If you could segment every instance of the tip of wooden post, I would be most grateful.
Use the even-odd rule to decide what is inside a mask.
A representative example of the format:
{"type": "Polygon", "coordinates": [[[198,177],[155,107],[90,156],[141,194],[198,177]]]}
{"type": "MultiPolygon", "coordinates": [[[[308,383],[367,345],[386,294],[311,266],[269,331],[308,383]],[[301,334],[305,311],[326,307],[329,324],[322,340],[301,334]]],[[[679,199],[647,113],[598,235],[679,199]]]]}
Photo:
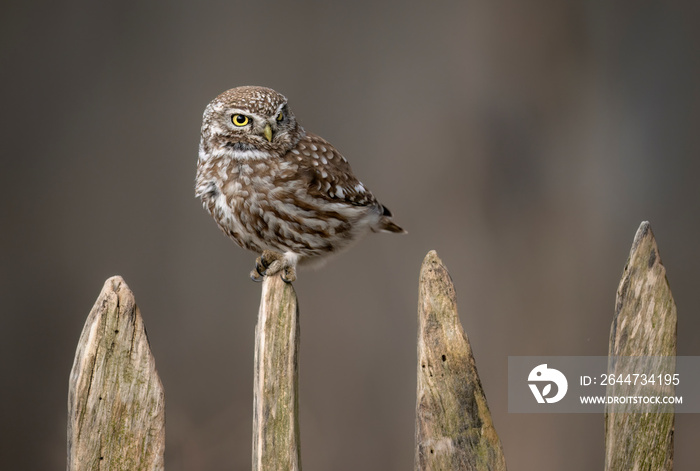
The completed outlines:
{"type": "Polygon", "coordinates": [[[114,284],[118,284],[123,283],[125,282],[122,276],[118,275],[113,275],[106,280],[106,285],[107,283],[114,284]]]}
{"type": "MultiPolygon", "coordinates": [[[[99,304],[104,299],[119,299],[118,304],[122,303],[132,305],[130,304],[135,304],[135,297],[132,291],[122,277],[118,275],[115,275],[110,277],[106,280],[96,303],[99,304]]],[[[115,308],[115,310],[107,311],[107,315],[113,315],[117,316],[125,313],[115,308]]]]}
{"type": "Polygon", "coordinates": [[[285,282],[280,276],[277,275],[273,276],[266,276],[263,281],[262,286],[262,292],[264,297],[266,293],[276,292],[283,293],[292,293],[296,296],[294,287],[292,283],[285,282]]]}
{"type": "Polygon", "coordinates": [[[123,284],[126,284],[124,278],[119,275],[115,275],[110,277],[105,281],[105,286],[108,286],[116,288],[123,284]]]}
{"type": "Polygon", "coordinates": [[[426,263],[432,261],[440,261],[440,259],[436,251],[437,250],[430,250],[427,254],[424,259],[424,263],[426,263]]]}
{"type": "Polygon", "coordinates": [[[430,250],[425,257],[421,266],[419,277],[420,280],[443,280],[442,283],[452,284],[451,277],[447,268],[435,250],[430,250]]]}
{"type": "Polygon", "coordinates": [[[635,251],[640,244],[643,239],[649,235],[653,238],[653,233],[651,229],[650,223],[647,221],[643,221],[640,225],[635,235],[631,249],[631,253],[635,251]]]}
{"type": "Polygon", "coordinates": [[[425,256],[422,264],[422,268],[424,269],[431,266],[438,266],[445,267],[442,261],[435,250],[430,250],[425,256]]]}

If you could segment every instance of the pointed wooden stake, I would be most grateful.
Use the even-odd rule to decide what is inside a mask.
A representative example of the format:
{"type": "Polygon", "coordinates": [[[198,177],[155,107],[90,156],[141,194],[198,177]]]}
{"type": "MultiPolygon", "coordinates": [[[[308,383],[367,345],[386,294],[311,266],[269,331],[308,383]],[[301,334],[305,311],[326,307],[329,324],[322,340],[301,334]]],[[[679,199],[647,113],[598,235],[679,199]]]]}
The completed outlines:
{"type": "Polygon", "coordinates": [[[279,276],[264,278],[258,321],[256,329],[254,387],[253,456],[253,471],[301,471],[298,412],[298,381],[299,313],[296,294],[293,286],[282,281],[279,276]]]}
{"type": "Polygon", "coordinates": [[[505,471],[506,466],[501,444],[493,425],[468,338],[463,329],[458,316],[454,288],[448,272],[434,250],[425,257],[420,273],[418,317],[418,345],[415,470],[419,471],[438,470],[478,470],[505,471]]]}
{"type": "MultiPolygon", "coordinates": [[[[641,373],[650,374],[667,373],[675,367],[677,321],[676,308],[661,260],[656,242],[648,222],[643,222],[637,231],[623,275],[617,291],[615,311],[610,334],[609,357],[656,357],[650,361],[641,359],[636,360],[644,363],[643,370],[629,371],[629,362],[626,362],[625,373],[641,373]]],[[[673,447],[674,413],[622,413],[608,412],[605,417],[606,435],[606,452],[605,467],[606,471],[639,470],[671,470],[673,466],[673,447]]],[[[618,387],[614,395],[642,396],[635,390],[621,391],[618,387]]],[[[609,373],[618,374],[623,367],[610,361],[609,373]]]]}
{"type": "Polygon", "coordinates": [[[165,439],[164,394],[161,382],[158,376],[140,313],[132,293],[122,278],[117,276],[107,280],[87,319],[79,341],[69,382],[68,419],[68,470],[162,470],[165,439]]]}

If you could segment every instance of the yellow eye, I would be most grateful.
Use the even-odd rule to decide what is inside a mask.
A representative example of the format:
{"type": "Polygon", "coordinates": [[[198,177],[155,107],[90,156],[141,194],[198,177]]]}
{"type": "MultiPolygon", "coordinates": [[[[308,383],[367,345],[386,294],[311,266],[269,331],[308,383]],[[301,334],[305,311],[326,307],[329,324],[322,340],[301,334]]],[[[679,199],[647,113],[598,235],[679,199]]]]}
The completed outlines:
{"type": "Polygon", "coordinates": [[[284,116],[282,112],[280,110],[279,114],[278,114],[276,119],[278,122],[283,120],[284,116]]]}
{"type": "Polygon", "coordinates": [[[239,114],[234,114],[232,117],[232,121],[235,126],[237,126],[241,127],[246,125],[249,123],[249,119],[247,116],[239,114]]]}

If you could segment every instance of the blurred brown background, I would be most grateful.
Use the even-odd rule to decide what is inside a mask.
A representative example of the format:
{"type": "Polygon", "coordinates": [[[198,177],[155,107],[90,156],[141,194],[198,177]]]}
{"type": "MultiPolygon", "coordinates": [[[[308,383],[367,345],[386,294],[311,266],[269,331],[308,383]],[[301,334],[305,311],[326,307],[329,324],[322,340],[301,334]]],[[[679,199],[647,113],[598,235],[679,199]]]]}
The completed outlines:
{"type": "MultiPolygon", "coordinates": [[[[301,306],[301,429],[305,470],[404,470],[412,468],[415,389],[417,276],[426,251],[436,249],[453,274],[462,316],[511,470],[589,470],[603,467],[603,417],[596,415],[516,415],[507,413],[507,355],[606,355],[615,291],[635,232],[641,220],[651,220],[679,310],[679,355],[700,355],[698,308],[700,196],[696,177],[700,168],[700,32],[697,2],[479,1],[458,2],[137,2],[133,1],[5,2],[0,25],[2,104],[0,327],[0,469],[64,469],[67,380],[82,325],[107,276],[120,273],[137,295],[166,392],[167,424],[166,466],[169,471],[250,469],[253,341],[260,287],[247,279],[255,257],[226,240],[192,194],[201,114],[208,101],[225,89],[244,84],[266,85],[284,93],[302,124],[340,148],[364,183],[391,209],[409,236],[373,235],[319,271],[302,271],[296,286],[301,306]]],[[[696,469],[700,417],[680,414],[676,422],[676,470],[696,469]]]]}

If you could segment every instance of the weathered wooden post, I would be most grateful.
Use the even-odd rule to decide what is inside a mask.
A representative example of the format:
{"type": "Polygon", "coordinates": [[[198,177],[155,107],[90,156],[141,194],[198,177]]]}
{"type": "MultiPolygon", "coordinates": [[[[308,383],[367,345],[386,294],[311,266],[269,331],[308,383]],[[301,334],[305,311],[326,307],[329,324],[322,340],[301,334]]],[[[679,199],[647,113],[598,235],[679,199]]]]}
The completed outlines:
{"type": "Polygon", "coordinates": [[[415,469],[419,471],[456,470],[478,470],[501,471],[507,470],[500,440],[493,425],[468,338],[458,318],[455,292],[449,273],[434,251],[430,251],[425,258],[420,272],[418,318],[418,344],[415,469]]]}
{"type": "Polygon", "coordinates": [[[254,402],[252,470],[257,471],[301,471],[299,424],[298,419],[298,385],[299,313],[296,294],[293,286],[282,281],[279,276],[264,278],[255,341],[254,402]]]}
{"type": "MultiPolygon", "coordinates": [[[[677,321],[676,308],[651,228],[648,222],[643,222],[637,231],[623,275],[617,291],[615,312],[610,333],[609,357],[655,357],[651,362],[644,360],[645,370],[625,372],[651,374],[666,373],[675,366],[677,321]]],[[[605,434],[606,450],[605,467],[606,471],[641,470],[671,470],[673,466],[674,413],[625,413],[605,412],[605,434]]],[[[623,366],[609,363],[609,373],[620,373],[617,369],[623,366]]],[[[633,384],[623,394],[632,396],[638,395],[633,384]]]]}
{"type": "Polygon", "coordinates": [[[163,456],[165,443],[164,392],[155,365],[139,310],[135,303],[133,294],[121,277],[116,276],[107,280],[85,323],[78,345],[69,381],[68,416],[68,470],[164,470],[163,456]]]}

